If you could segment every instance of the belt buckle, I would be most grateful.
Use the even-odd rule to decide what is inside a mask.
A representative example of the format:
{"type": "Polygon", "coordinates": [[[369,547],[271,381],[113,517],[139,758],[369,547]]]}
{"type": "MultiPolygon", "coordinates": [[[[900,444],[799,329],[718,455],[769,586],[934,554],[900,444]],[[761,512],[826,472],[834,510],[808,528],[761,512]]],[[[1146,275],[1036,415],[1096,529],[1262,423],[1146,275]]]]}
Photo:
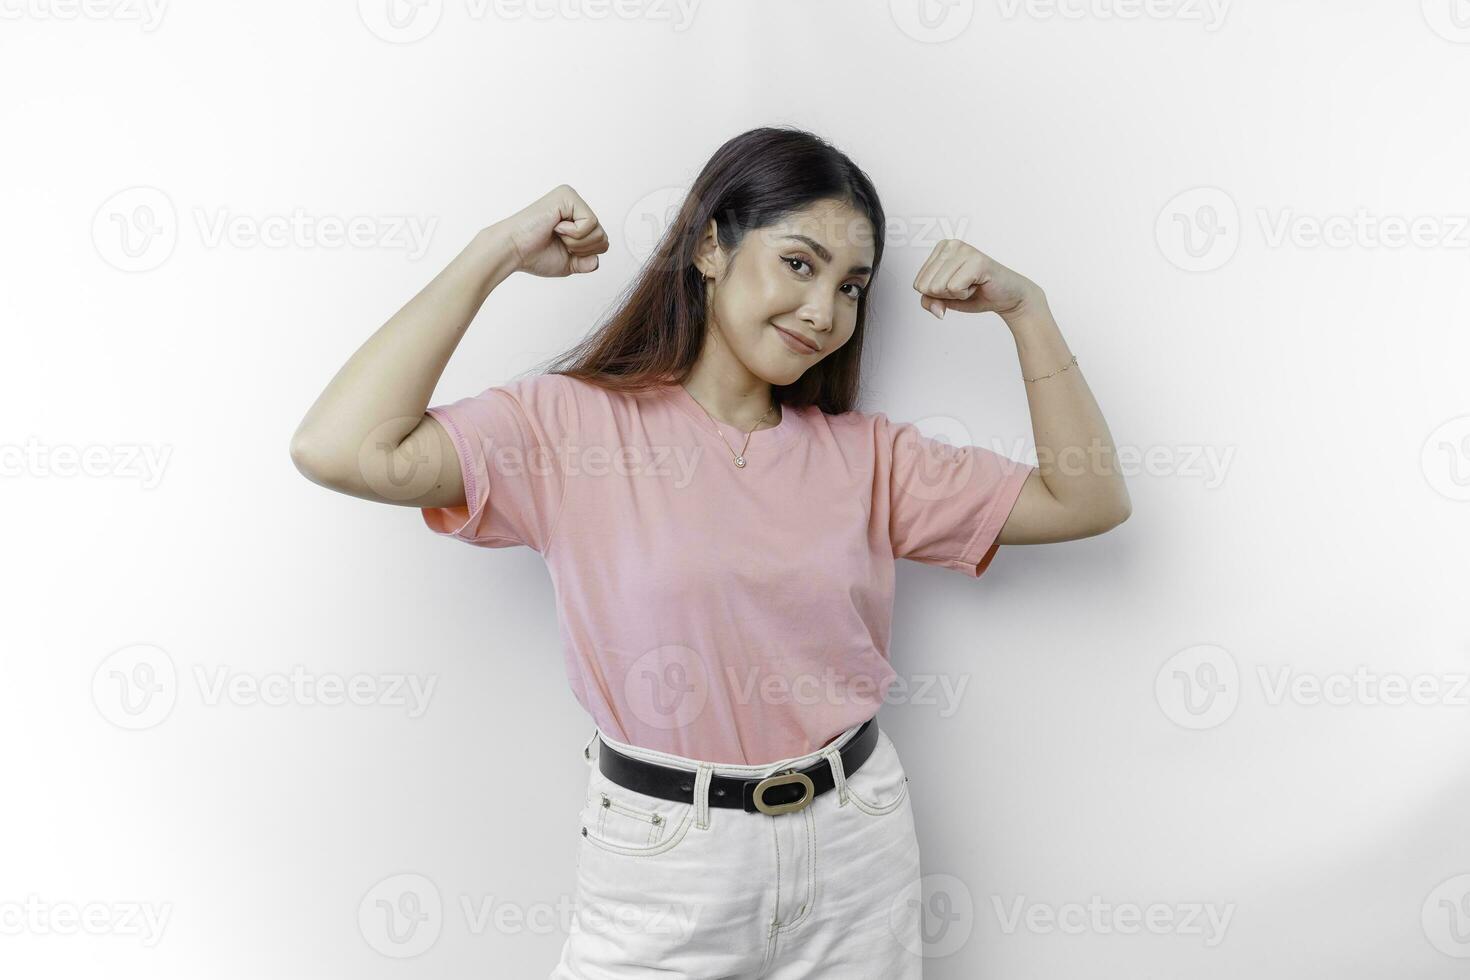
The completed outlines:
{"type": "Polygon", "coordinates": [[[759,811],[773,815],[801,810],[808,806],[814,797],[814,786],[811,779],[806,774],[793,769],[789,769],[761,780],[753,790],[753,802],[759,811]],[[763,798],[764,792],[771,787],[790,783],[801,783],[806,788],[804,797],[793,802],[773,805],[766,804],[763,798]]]}

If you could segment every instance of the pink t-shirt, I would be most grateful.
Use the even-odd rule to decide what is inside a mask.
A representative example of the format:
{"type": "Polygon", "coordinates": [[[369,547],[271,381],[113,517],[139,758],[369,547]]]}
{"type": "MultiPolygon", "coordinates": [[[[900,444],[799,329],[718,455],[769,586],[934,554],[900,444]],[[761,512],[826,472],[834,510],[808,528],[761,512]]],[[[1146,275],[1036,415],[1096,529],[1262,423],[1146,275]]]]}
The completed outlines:
{"type": "Polygon", "coordinates": [[[458,450],[468,506],[422,510],[429,529],[485,548],[527,545],[542,555],[554,584],[567,675],[575,697],[605,734],[626,743],[717,763],[756,765],[809,753],[877,712],[895,675],[888,656],[897,557],[980,576],[998,548],[996,540],[1032,467],[979,446],[955,446],[874,412],[826,413],[783,406],[780,424],[750,433],[745,468],[733,464],[746,434],[714,423],[681,384],[636,394],[617,393],[564,375],[541,373],[427,410],[447,428],[458,450]]]}

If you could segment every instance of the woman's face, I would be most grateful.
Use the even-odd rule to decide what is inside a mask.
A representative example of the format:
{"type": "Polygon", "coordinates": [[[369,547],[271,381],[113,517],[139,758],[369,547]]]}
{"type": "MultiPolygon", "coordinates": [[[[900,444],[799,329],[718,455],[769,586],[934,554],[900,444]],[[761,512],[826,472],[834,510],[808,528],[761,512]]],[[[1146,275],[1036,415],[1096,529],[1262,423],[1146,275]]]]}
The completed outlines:
{"type": "Polygon", "coordinates": [[[870,282],[874,254],[873,227],[863,214],[846,203],[823,201],[774,225],[749,231],[732,255],[719,248],[712,220],[699,260],[699,268],[712,280],[704,286],[713,299],[705,353],[719,357],[718,347],[725,348],[747,372],[772,385],[787,385],[849,341],[855,329],[859,301],[870,282]],[[803,339],[817,346],[815,351],[799,342],[803,339]]]}

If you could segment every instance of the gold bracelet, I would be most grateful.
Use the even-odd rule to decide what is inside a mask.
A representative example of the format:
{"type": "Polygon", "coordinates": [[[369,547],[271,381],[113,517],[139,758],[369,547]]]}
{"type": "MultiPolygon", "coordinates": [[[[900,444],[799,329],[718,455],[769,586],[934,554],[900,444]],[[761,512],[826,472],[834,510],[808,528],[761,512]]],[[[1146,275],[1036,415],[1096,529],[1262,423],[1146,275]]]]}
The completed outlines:
{"type": "Polygon", "coordinates": [[[1053,376],[1069,369],[1073,364],[1077,363],[1077,357],[1073,355],[1070,362],[1062,368],[1049,374],[1029,379],[1023,378],[1023,381],[1032,382],[1042,380],[1053,376]]]}

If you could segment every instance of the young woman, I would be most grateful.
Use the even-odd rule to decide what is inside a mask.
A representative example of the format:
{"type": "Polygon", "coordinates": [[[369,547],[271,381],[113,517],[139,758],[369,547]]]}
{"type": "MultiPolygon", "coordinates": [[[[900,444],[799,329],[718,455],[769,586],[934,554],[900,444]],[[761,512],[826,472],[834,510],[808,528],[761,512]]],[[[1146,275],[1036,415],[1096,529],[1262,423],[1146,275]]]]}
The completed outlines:
{"type": "Polygon", "coordinates": [[[611,317],[549,370],[447,404],[426,407],[447,360],[490,292],[515,271],[548,278],[595,271],[608,237],[590,207],[566,184],[484,231],[352,356],[309,410],[290,446],[295,465],[312,481],[354,496],[419,508],[432,531],[488,548],[527,545],[543,555],[555,586],[569,683],[597,727],[582,754],[591,772],[580,824],[576,919],[552,978],[666,977],[867,980],[920,977],[919,854],[902,762],[874,717],[896,675],[887,658],[897,557],[980,576],[999,546],[1094,536],[1123,522],[1131,509],[1105,422],[1036,285],[959,240],[940,242],[912,283],[927,311],[997,312],[1013,333],[1026,385],[1040,468],[854,408],[868,307],[883,252],[885,218],[871,180],[845,155],[809,132],[761,127],[731,139],[710,158],[659,246],[611,317]]]}

